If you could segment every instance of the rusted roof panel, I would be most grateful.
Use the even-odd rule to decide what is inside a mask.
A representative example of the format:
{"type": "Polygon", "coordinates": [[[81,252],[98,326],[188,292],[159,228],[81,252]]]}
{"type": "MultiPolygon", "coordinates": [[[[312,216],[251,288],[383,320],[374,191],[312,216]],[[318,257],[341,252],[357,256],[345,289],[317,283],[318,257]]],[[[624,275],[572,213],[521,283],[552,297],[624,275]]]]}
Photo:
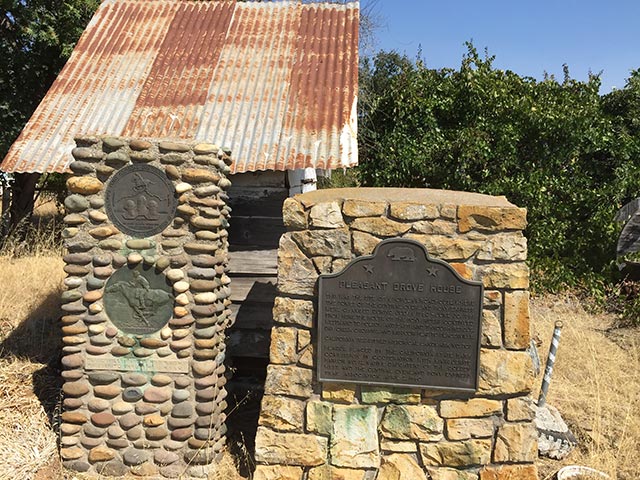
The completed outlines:
{"type": "Polygon", "coordinates": [[[303,168],[338,168],[357,164],[356,121],[357,82],[358,3],[336,4],[319,3],[152,0],[108,0],[103,2],[82,36],[73,54],[0,166],[2,170],[12,172],[61,172],[67,169],[76,134],[100,134],[163,138],[187,138],[213,142],[232,149],[234,159],[233,172],[303,168]]]}

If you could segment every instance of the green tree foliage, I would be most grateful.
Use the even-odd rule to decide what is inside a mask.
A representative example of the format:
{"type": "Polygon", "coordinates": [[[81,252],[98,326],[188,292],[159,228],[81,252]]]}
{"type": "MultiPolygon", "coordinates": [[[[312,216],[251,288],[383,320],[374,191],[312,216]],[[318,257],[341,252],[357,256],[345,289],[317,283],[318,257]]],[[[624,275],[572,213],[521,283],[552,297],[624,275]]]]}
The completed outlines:
{"type": "Polygon", "coordinates": [[[0,159],[4,156],[24,125],[35,109],[71,53],[86,24],[99,4],[99,0],[0,0],[0,82],[0,159]]]}
{"type": "Polygon", "coordinates": [[[613,221],[616,210],[625,200],[640,195],[640,72],[634,71],[625,88],[603,97],[599,96],[600,79],[592,74],[585,83],[571,79],[567,68],[562,83],[551,77],[541,81],[494,68],[492,56],[480,56],[471,43],[459,69],[430,70],[420,59],[413,61],[396,53],[381,52],[372,60],[365,60],[361,69],[360,160],[359,174],[362,185],[422,187],[469,191],[506,196],[511,202],[528,209],[528,230],[530,263],[546,287],[551,289],[588,280],[611,278],[618,227],[613,221]]]}

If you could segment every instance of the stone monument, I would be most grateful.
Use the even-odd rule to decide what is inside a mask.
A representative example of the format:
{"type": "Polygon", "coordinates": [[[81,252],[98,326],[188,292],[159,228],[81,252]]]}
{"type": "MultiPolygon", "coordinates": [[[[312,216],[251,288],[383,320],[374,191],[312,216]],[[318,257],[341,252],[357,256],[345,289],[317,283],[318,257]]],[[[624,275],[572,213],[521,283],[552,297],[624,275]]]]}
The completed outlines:
{"type": "Polygon", "coordinates": [[[208,464],[215,462],[225,443],[225,330],[230,322],[227,231],[229,213],[225,191],[231,184],[226,177],[231,161],[228,153],[209,143],[78,136],[65,203],[66,284],[62,309],[64,398],[61,419],[61,455],[65,466],[73,470],[110,476],[134,475],[175,478],[181,476],[206,477],[208,464]]]}
{"type": "Polygon", "coordinates": [[[533,382],[532,361],[528,351],[530,336],[527,247],[524,235],[527,213],[502,197],[421,189],[354,189],[319,190],[286,200],[283,213],[288,232],[281,238],[278,257],[278,296],[275,301],[269,365],[256,440],[256,480],[536,480],[537,437],[530,393],[533,382]]]}

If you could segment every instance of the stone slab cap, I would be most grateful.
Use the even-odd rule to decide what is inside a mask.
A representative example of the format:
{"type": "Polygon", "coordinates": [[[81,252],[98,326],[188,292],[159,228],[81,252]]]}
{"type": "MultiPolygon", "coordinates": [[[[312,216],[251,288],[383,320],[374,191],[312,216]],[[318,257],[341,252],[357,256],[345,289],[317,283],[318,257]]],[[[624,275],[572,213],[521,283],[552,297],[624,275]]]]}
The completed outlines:
{"type": "Polygon", "coordinates": [[[505,196],[494,196],[476,193],[456,191],[431,189],[389,188],[357,187],[359,188],[343,188],[311,191],[294,197],[307,208],[320,203],[343,200],[359,200],[369,202],[400,202],[422,204],[434,204],[439,205],[448,204],[478,206],[505,207],[515,208],[516,206],[508,201],[505,196]]]}

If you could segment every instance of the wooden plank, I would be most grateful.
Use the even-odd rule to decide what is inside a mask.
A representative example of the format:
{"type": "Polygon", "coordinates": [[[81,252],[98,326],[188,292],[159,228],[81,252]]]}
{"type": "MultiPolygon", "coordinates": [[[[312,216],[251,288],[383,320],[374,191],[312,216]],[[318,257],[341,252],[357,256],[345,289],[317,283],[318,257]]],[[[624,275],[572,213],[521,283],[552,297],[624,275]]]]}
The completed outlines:
{"type": "Polygon", "coordinates": [[[230,286],[231,290],[230,298],[233,303],[240,303],[246,301],[256,303],[269,303],[273,304],[276,294],[276,277],[238,277],[232,279],[230,286]]]}
{"type": "Polygon", "coordinates": [[[227,342],[227,346],[232,357],[269,358],[270,332],[262,330],[235,330],[230,333],[227,342]]]}
{"type": "Polygon", "coordinates": [[[238,329],[254,329],[271,331],[273,321],[273,313],[272,315],[273,306],[273,302],[261,303],[244,302],[239,304],[234,303],[230,307],[232,314],[232,318],[234,322],[231,331],[238,329]]]}
{"type": "Polygon", "coordinates": [[[235,187],[231,186],[228,192],[229,199],[228,203],[232,210],[232,216],[249,216],[253,215],[278,217],[282,217],[282,205],[288,194],[287,190],[283,188],[267,187],[235,187]]]}
{"type": "Polygon", "coordinates": [[[229,236],[229,243],[232,245],[244,245],[265,246],[274,248],[278,247],[280,236],[286,231],[281,217],[244,217],[232,216],[230,221],[229,236]]]}
{"type": "Polygon", "coordinates": [[[234,275],[243,274],[241,275],[250,274],[254,275],[261,274],[277,276],[277,249],[271,249],[258,250],[254,249],[234,249],[231,247],[229,254],[229,263],[230,271],[229,275],[233,278],[234,275]]]}

